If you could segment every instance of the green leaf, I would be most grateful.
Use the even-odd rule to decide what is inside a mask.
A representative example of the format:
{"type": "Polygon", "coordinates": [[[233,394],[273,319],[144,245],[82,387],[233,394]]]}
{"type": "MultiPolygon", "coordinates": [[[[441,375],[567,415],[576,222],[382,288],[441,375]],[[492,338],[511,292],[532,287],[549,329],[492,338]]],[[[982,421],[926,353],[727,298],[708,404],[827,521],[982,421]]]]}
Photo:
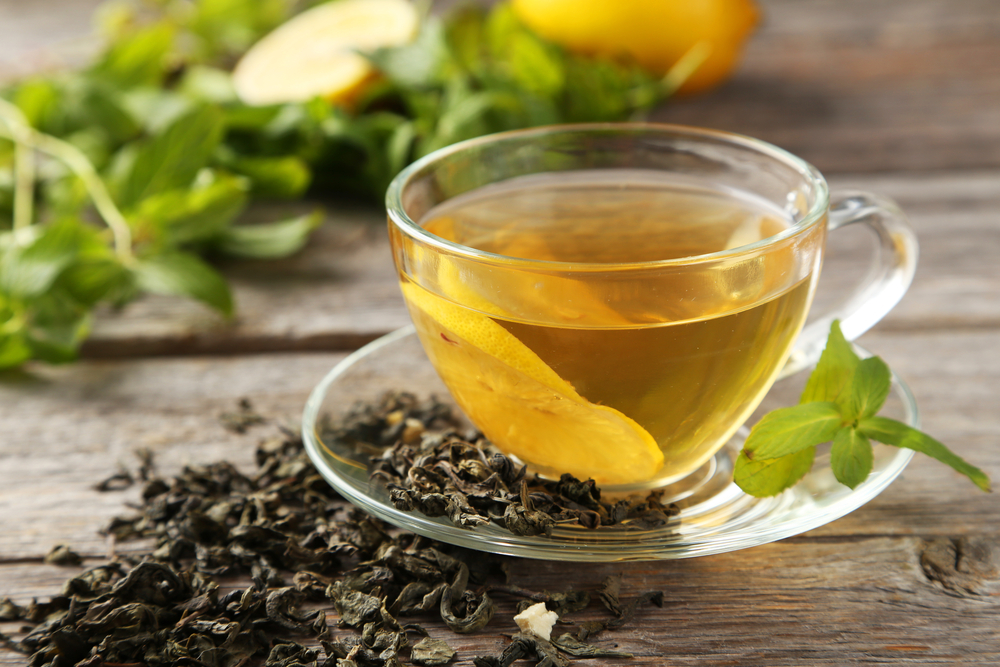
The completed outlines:
{"type": "Polygon", "coordinates": [[[414,122],[404,122],[395,128],[389,140],[387,147],[387,156],[390,173],[398,173],[409,163],[415,141],[417,137],[417,131],[414,122]]]}
{"type": "Polygon", "coordinates": [[[121,92],[121,101],[125,109],[135,118],[140,119],[145,132],[151,135],[161,134],[180,118],[196,109],[199,105],[198,101],[188,96],[183,95],[173,90],[150,87],[143,87],[121,92]]]}
{"type": "Polygon", "coordinates": [[[88,309],[61,290],[53,290],[31,301],[26,326],[27,343],[31,349],[32,357],[51,363],[66,363],[76,359],[79,347],[89,332],[91,317],[88,309]]]}
{"type": "Polygon", "coordinates": [[[734,482],[747,494],[757,497],[765,497],[774,496],[797,483],[811,469],[815,453],[815,447],[807,447],[794,453],[778,458],[763,461],[749,459],[743,451],[736,460],[734,472],[734,482]]]}
{"type": "Polygon", "coordinates": [[[835,404],[827,402],[814,402],[775,410],[767,414],[753,427],[744,447],[744,451],[751,460],[759,461],[779,458],[806,448],[831,440],[843,424],[843,418],[835,404]]]}
{"type": "Polygon", "coordinates": [[[51,132],[59,130],[58,121],[63,115],[61,108],[63,101],[62,91],[55,81],[38,78],[31,78],[20,83],[16,89],[12,101],[19,107],[29,124],[42,131],[51,132]]]}
{"type": "Polygon", "coordinates": [[[553,47],[546,45],[533,35],[525,31],[515,34],[513,39],[507,46],[511,72],[515,80],[527,91],[541,95],[554,96],[562,90],[565,80],[565,73],[560,61],[553,52],[553,47]]]}
{"type": "Polygon", "coordinates": [[[103,257],[82,257],[69,266],[60,277],[58,284],[73,298],[82,304],[92,306],[104,300],[118,301],[120,295],[125,295],[131,291],[133,276],[124,266],[112,256],[103,257]]]}
{"type": "Polygon", "coordinates": [[[323,217],[320,211],[288,220],[267,224],[233,226],[225,230],[217,241],[217,249],[226,254],[243,258],[272,259],[289,256],[302,248],[307,241],[311,232],[321,224],[323,217]]]}
{"type": "Polygon", "coordinates": [[[830,453],[831,459],[831,467],[837,480],[841,483],[853,489],[865,480],[872,470],[874,456],[870,439],[853,427],[843,427],[834,437],[830,453]]]}
{"type": "Polygon", "coordinates": [[[415,40],[405,45],[380,49],[364,54],[373,65],[394,84],[407,88],[418,88],[427,87],[444,80],[445,75],[444,71],[449,55],[444,38],[444,30],[439,18],[429,17],[424,22],[415,40]]]}
{"type": "Polygon", "coordinates": [[[869,438],[888,445],[907,448],[927,455],[951,467],[966,476],[982,490],[989,492],[991,488],[990,479],[983,471],[970,464],[947,448],[943,443],[920,431],[895,420],[883,417],[869,417],[859,423],[858,430],[869,438]]]}
{"type": "MultiPolygon", "coordinates": [[[[0,334],[0,369],[17,367],[26,361],[31,358],[32,351],[25,338],[22,332],[7,334],[0,334]]],[[[4,323],[0,321],[0,329],[4,323]]]]}
{"type": "Polygon", "coordinates": [[[78,111],[79,117],[76,121],[85,129],[97,128],[113,142],[117,144],[134,139],[141,132],[141,124],[127,107],[118,88],[98,82],[87,81],[83,85],[78,111]]]}
{"type": "Polygon", "coordinates": [[[234,154],[221,162],[229,169],[249,179],[251,193],[257,197],[281,199],[296,199],[302,196],[310,185],[312,174],[308,164],[298,156],[268,157],[248,157],[234,154]]]}
{"type": "Polygon", "coordinates": [[[247,202],[246,186],[241,179],[220,175],[208,184],[192,189],[177,189],[151,196],[143,200],[129,219],[130,224],[138,231],[150,228],[152,235],[161,237],[164,243],[172,247],[213,238],[228,226],[245,207],[247,202]]]}
{"type": "Polygon", "coordinates": [[[42,233],[27,245],[11,245],[0,257],[0,289],[10,295],[19,298],[31,298],[44,294],[51,286],[59,275],[72,261],[80,243],[79,224],[68,221],[62,221],[46,227],[42,233]]]}
{"type": "Polygon", "coordinates": [[[878,413],[888,397],[891,383],[891,373],[887,365],[878,357],[870,357],[860,361],[857,365],[845,395],[838,403],[843,409],[845,418],[851,421],[868,418],[878,413]]]}
{"type": "Polygon", "coordinates": [[[159,294],[188,296],[203,302],[230,317],[233,312],[233,301],[228,285],[219,273],[194,254],[182,252],[174,252],[149,257],[139,261],[134,269],[140,289],[159,294]]]}
{"type": "Polygon", "coordinates": [[[139,204],[144,198],[173,189],[189,187],[216,149],[222,137],[222,114],[217,108],[206,106],[193,110],[174,121],[165,131],[139,147],[120,189],[118,199],[123,208],[130,208],[139,204]]]}
{"type": "Polygon", "coordinates": [[[206,59],[216,59],[229,55],[242,54],[257,40],[289,17],[289,9],[297,4],[286,0],[200,0],[193,4],[187,18],[187,25],[198,39],[199,55],[206,59]]]}
{"type": "Polygon", "coordinates": [[[232,80],[231,74],[225,70],[201,65],[196,65],[189,68],[185,73],[178,89],[187,96],[202,101],[222,104],[237,103],[238,99],[232,80]]]}
{"type": "Polygon", "coordinates": [[[165,77],[168,64],[168,56],[174,41],[175,29],[171,23],[165,21],[133,31],[114,41],[98,62],[91,68],[91,74],[119,88],[129,88],[141,85],[160,85],[165,77]]]}
{"type": "Polygon", "coordinates": [[[807,403],[817,401],[836,401],[847,386],[860,360],[848,341],[844,337],[838,321],[834,321],[824,350],[816,367],[812,373],[800,398],[800,403],[807,403]]]}

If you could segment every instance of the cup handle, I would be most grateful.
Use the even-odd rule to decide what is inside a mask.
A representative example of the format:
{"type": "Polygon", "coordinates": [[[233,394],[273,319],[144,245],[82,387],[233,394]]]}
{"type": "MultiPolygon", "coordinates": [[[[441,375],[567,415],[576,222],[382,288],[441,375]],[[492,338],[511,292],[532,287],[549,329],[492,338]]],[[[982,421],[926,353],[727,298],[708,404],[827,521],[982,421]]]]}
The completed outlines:
{"type": "Polygon", "coordinates": [[[851,224],[864,224],[875,232],[876,254],[869,270],[852,294],[830,312],[820,316],[803,329],[780,375],[786,377],[816,363],[824,349],[830,326],[834,319],[839,321],[846,340],[855,340],[885,316],[900,300],[911,284],[917,264],[918,245],[915,233],[905,215],[893,200],[861,191],[845,191],[832,197],[828,226],[829,233],[851,224]]]}

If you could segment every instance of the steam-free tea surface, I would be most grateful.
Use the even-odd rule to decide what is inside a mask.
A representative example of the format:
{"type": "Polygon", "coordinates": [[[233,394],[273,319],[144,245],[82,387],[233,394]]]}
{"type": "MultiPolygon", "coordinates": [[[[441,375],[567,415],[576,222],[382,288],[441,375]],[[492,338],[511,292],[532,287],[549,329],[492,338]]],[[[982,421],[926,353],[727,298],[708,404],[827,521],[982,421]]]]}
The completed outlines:
{"type": "Polygon", "coordinates": [[[697,271],[651,270],[627,265],[701,256],[744,246],[781,233],[791,224],[781,211],[740,193],[692,187],[648,172],[624,171],[534,176],[485,188],[452,200],[430,212],[422,223],[427,230],[450,241],[505,257],[544,261],[515,271],[494,271],[484,277],[464,270],[443,253],[423,280],[436,287],[436,295],[413,283],[404,284],[404,293],[427,353],[464,411],[500,447],[546,473],[568,472],[612,485],[657,484],[684,476],[703,464],[752,412],[778,372],[802,323],[811,298],[813,277],[794,247],[736,254],[731,262],[697,271]],[[479,334],[491,326],[501,330],[553,380],[540,390],[532,374],[470,336],[470,321],[479,334]],[[586,427],[604,411],[638,426],[622,438],[602,437],[602,429],[586,427]],[[583,265],[622,266],[585,281],[570,271],[583,265]],[[634,270],[649,271],[649,280],[624,282],[620,277],[634,270]],[[650,437],[663,454],[660,460],[643,455],[650,437]],[[570,419],[584,424],[584,433],[571,433],[570,419]],[[569,412],[556,408],[560,403],[578,406],[569,412]]]}

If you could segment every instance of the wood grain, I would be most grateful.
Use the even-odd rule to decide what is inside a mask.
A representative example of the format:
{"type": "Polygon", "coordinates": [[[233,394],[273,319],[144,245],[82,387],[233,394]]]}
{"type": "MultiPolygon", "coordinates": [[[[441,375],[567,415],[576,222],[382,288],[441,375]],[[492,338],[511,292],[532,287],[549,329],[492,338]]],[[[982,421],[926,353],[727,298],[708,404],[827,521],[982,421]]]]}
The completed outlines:
{"type": "Polygon", "coordinates": [[[729,84],[704,97],[668,103],[654,116],[659,120],[730,130],[767,140],[804,157],[825,172],[869,172],[996,168],[1000,163],[1000,13],[992,0],[869,2],[862,0],[763,0],[764,24],[749,44],[741,67],[729,84]]]}

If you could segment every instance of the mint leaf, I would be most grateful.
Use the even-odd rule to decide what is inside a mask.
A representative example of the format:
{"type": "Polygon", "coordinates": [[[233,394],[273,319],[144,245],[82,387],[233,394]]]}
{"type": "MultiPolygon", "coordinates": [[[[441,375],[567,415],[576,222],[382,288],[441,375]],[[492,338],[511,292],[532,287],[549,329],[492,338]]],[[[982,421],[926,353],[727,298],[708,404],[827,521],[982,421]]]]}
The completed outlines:
{"type": "Polygon", "coordinates": [[[756,461],[776,459],[812,446],[831,440],[843,424],[843,417],[835,404],[828,402],[817,402],[777,409],[767,414],[753,427],[744,447],[744,451],[749,459],[756,461]]]}
{"type": "Polygon", "coordinates": [[[895,420],[883,417],[870,417],[859,422],[858,430],[870,438],[884,444],[907,448],[927,455],[951,467],[967,477],[983,491],[991,491],[990,479],[985,473],[949,450],[944,444],[924,433],[895,420]]]}
{"type": "Polygon", "coordinates": [[[744,492],[756,497],[766,497],[773,496],[796,484],[811,468],[815,453],[815,447],[810,446],[788,455],[770,460],[750,460],[744,451],[737,457],[734,470],[734,481],[744,492]]]}
{"type": "Polygon", "coordinates": [[[426,87],[443,81],[446,77],[443,67],[449,58],[443,25],[438,17],[428,17],[424,22],[415,40],[407,44],[394,47],[383,48],[364,54],[380,72],[399,85],[416,88],[426,87]]]}
{"type": "Polygon", "coordinates": [[[81,257],[67,268],[60,277],[57,285],[81,304],[92,306],[105,299],[119,301],[121,297],[129,295],[133,284],[132,276],[124,266],[110,255],[103,257],[81,257]]]}
{"type": "Polygon", "coordinates": [[[263,198],[294,199],[301,197],[310,184],[312,176],[310,169],[305,161],[295,156],[271,157],[248,157],[233,155],[222,162],[227,168],[249,179],[251,193],[255,196],[263,198]]]}
{"type": "Polygon", "coordinates": [[[0,290],[14,297],[23,298],[37,297],[45,293],[64,269],[72,262],[79,243],[78,225],[67,220],[46,227],[39,236],[27,245],[13,245],[5,250],[0,257],[0,290]]]}
{"type": "Polygon", "coordinates": [[[160,85],[166,73],[169,53],[173,45],[176,32],[173,26],[166,22],[161,22],[151,26],[131,31],[113,43],[91,70],[92,75],[118,87],[127,88],[143,85],[160,85]]]}
{"type": "Polygon", "coordinates": [[[856,487],[866,479],[872,470],[874,457],[872,445],[868,438],[853,427],[846,427],[839,430],[833,440],[831,451],[831,466],[837,480],[852,489],[856,487]]]}
{"type": "Polygon", "coordinates": [[[189,187],[216,149],[222,137],[222,114],[217,108],[205,106],[186,113],[177,119],[160,134],[138,148],[129,171],[119,191],[119,201],[123,208],[131,208],[139,204],[144,198],[173,189],[189,187]]]}
{"type": "Polygon", "coordinates": [[[850,344],[844,337],[838,321],[832,322],[826,346],[815,369],[810,376],[799,402],[806,403],[817,401],[837,401],[848,384],[860,360],[850,344]]]}
{"type": "Polygon", "coordinates": [[[129,220],[131,225],[138,231],[144,231],[148,226],[150,234],[161,237],[166,244],[173,246],[210,239],[222,232],[245,207],[247,202],[246,186],[242,179],[229,176],[218,176],[213,182],[191,189],[176,189],[154,195],[143,200],[129,220]]]}
{"type": "Polygon", "coordinates": [[[139,287],[150,292],[161,294],[186,296],[202,301],[227,316],[231,316],[233,312],[233,300],[227,284],[220,274],[195,255],[181,251],[148,257],[140,261],[134,270],[139,287]]]}
{"type": "Polygon", "coordinates": [[[849,385],[843,396],[838,402],[844,413],[846,419],[851,421],[868,418],[876,414],[884,404],[889,394],[891,382],[891,373],[887,365],[878,357],[871,357],[862,360],[857,364],[849,385]]]}
{"type": "Polygon", "coordinates": [[[32,353],[32,357],[51,363],[65,363],[76,359],[79,346],[89,332],[90,314],[88,308],[71,298],[68,294],[60,290],[53,290],[32,302],[25,331],[27,335],[27,341],[32,353]]]}
{"type": "Polygon", "coordinates": [[[32,350],[26,341],[22,332],[17,333],[5,334],[0,333],[0,369],[11,368],[18,366],[32,357],[32,350]]]}
{"type": "Polygon", "coordinates": [[[234,226],[226,229],[216,241],[216,248],[226,254],[239,257],[259,259],[271,259],[289,256],[302,248],[305,244],[310,234],[323,221],[322,213],[316,212],[312,214],[274,223],[264,224],[234,226]]]}

